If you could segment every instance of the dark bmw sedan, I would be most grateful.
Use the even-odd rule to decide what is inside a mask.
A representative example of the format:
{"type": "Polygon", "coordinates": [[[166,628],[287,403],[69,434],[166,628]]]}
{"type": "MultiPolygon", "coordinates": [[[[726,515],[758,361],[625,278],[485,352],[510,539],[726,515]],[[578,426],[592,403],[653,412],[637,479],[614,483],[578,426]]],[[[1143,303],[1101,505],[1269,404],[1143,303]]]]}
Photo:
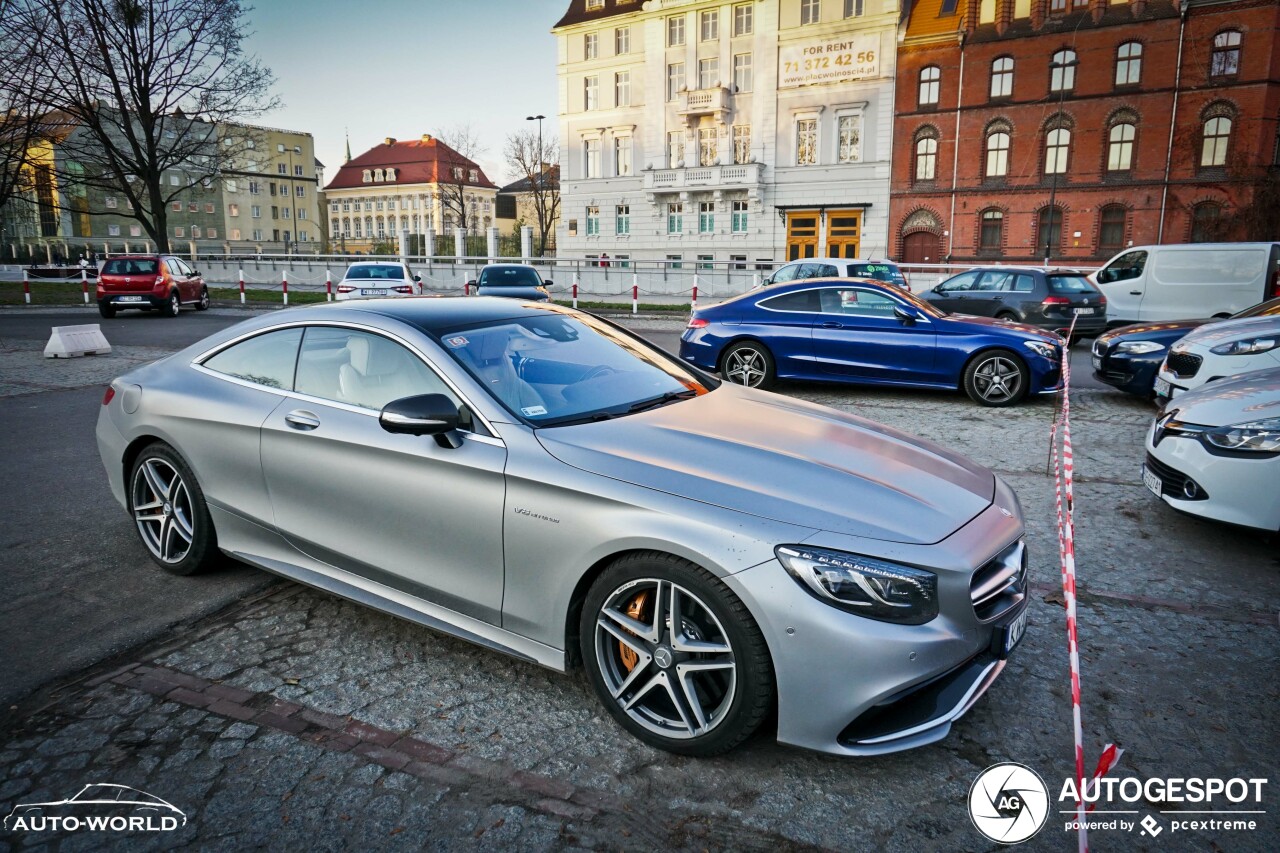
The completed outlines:
{"type": "MultiPolygon", "coordinates": [[[[1092,364],[1095,378],[1128,393],[1144,396],[1151,396],[1156,377],[1170,347],[1192,330],[1203,325],[1220,321],[1211,318],[1128,325],[1098,336],[1092,347],[1092,364]]],[[[1251,317],[1280,316],[1280,297],[1257,304],[1226,319],[1239,319],[1251,317]]]]}
{"type": "Polygon", "coordinates": [[[466,282],[469,290],[473,288],[477,296],[494,296],[514,298],[538,302],[551,300],[548,288],[553,282],[548,281],[544,282],[537,268],[522,264],[491,264],[483,267],[477,279],[466,282]]]}
{"type": "Polygon", "coordinates": [[[867,279],[809,279],[756,290],[694,313],[681,340],[680,358],[708,370],[719,371],[727,381],[764,389],[780,378],[943,389],[962,389],[976,402],[988,406],[1013,406],[1028,395],[1059,391],[1063,339],[1055,334],[1030,326],[979,317],[952,315],[893,285],[867,279]]]}
{"type": "Polygon", "coordinates": [[[1106,298],[1081,272],[1068,269],[999,266],[977,268],[951,277],[920,296],[945,311],[1022,322],[1064,335],[1075,319],[1075,338],[1090,337],[1106,329],[1106,298]]]}

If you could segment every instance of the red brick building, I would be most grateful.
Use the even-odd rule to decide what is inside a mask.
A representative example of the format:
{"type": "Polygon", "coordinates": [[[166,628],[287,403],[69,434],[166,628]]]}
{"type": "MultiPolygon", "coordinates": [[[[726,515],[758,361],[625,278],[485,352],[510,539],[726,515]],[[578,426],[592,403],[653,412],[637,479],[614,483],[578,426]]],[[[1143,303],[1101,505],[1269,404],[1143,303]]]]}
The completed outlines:
{"type": "Polygon", "coordinates": [[[1280,32],[1280,3],[1275,0],[917,0],[904,3],[897,73],[890,222],[895,257],[911,262],[1002,260],[1095,264],[1129,245],[1214,240],[1280,239],[1280,32]]]}

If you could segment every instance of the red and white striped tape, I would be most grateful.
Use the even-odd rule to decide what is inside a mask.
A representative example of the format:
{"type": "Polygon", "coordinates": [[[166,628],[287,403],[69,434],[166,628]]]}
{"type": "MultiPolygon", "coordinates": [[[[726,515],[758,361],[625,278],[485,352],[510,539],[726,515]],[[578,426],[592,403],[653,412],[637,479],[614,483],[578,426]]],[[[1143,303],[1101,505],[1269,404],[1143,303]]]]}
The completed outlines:
{"type": "MultiPolygon", "coordinates": [[[[1074,460],[1070,426],[1070,345],[1076,320],[1073,316],[1062,355],[1062,384],[1061,407],[1051,430],[1051,451],[1055,483],[1055,497],[1064,600],[1066,607],[1076,773],[1076,789],[1081,796],[1077,802],[1078,850],[1083,853],[1088,850],[1085,801],[1086,787],[1082,723],[1080,666],[1077,621],[1073,478],[1074,474],[1074,460]],[[1059,432],[1062,449],[1059,453],[1059,432]]],[[[1090,788],[1115,765],[1123,751],[1112,744],[1106,744],[1093,777],[1087,780],[1090,788]]]]}

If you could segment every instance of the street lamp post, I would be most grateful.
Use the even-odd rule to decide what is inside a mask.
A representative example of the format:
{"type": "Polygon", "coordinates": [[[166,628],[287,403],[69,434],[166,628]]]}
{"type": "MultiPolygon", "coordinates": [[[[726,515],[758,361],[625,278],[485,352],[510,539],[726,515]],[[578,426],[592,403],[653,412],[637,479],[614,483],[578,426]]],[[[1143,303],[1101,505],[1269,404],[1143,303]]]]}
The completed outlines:
{"type": "MultiPolygon", "coordinates": [[[[537,153],[538,161],[537,188],[538,192],[536,197],[541,205],[546,203],[542,194],[544,174],[543,149],[542,123],[546,116],[540,114],[535,116],[527,116],[526,121],[538,121],[538,144],[537,153]]],[[[545,252],[545,232],[542,213],[539,209],[539,257],[545,252]]]]}

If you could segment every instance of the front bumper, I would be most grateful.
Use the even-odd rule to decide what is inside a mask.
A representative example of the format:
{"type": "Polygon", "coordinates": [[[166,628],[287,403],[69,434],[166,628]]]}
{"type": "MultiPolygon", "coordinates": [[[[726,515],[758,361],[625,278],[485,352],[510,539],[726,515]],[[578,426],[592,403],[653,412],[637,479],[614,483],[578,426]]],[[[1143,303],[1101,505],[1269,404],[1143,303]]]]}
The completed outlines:
{"type": "Polygon", "coordinates": [[[1280,531],[1280,490],[1275,485],[1280,482],[1280,457],[1265,458],[1265,454],[1257,454],[1258,458],[1212,454],[1195,438],[1167,436],[1156,446],[1153,427],[1148,433],[1146,444],[1147,453],[1162,467],[1156,472],[1163,483],[1161,499],[1172,508],[1193,515],[1226,523],[1270,531],[1280,531]],[[1187,478],[1196,483],[1198,493],[1208,496],[1189,500],[1185,495],[1184,485],[1187,478]]]}
{"type": "Polygon", "coordinates": [[[1104,384],[1110,385],[1128,393],[1144,396],[1152,395],[1154,383],[1164,356],[1164,351],[1151,354],[1138,354],[1107,352],[1091,354],[1094,377],[1104,384]]]}

